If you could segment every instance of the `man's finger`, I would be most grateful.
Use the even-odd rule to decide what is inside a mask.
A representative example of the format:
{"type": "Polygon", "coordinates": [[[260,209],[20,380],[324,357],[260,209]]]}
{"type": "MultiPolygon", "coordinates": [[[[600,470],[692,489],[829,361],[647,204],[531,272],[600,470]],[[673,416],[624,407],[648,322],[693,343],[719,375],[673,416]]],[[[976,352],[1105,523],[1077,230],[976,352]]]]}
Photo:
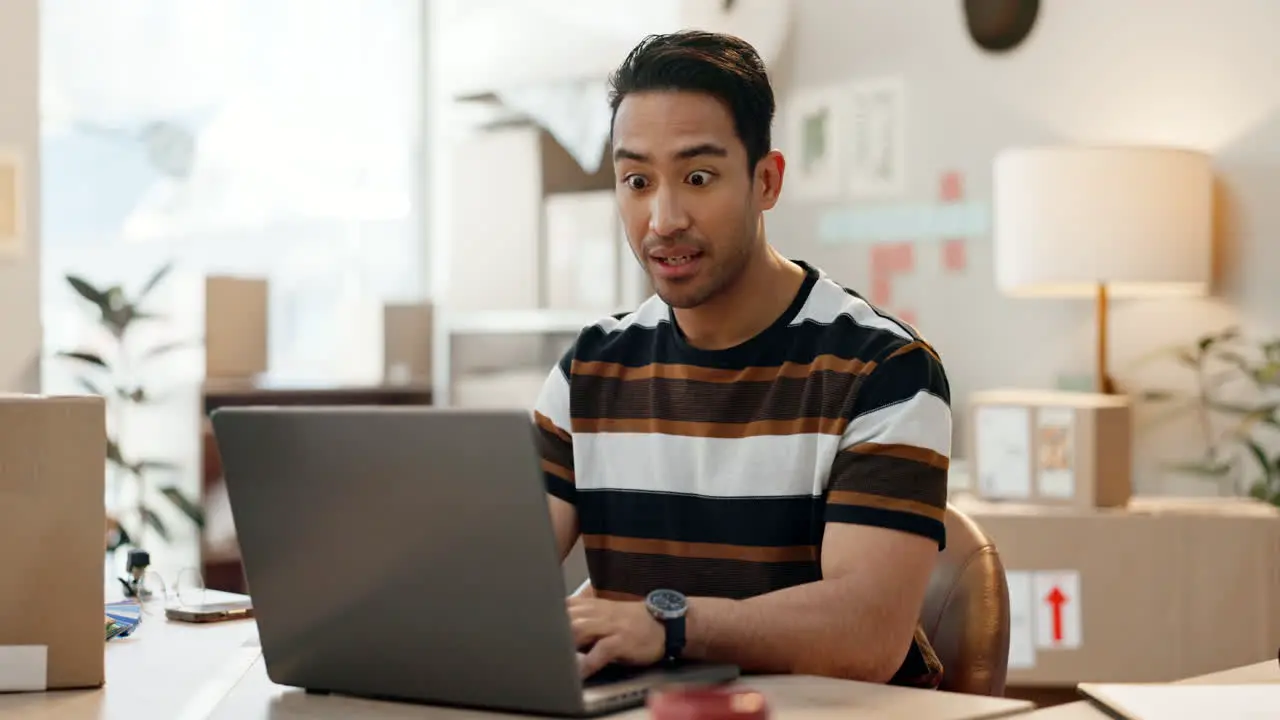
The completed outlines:
{"type": "Polygon", "coordinates": [[[577,647],[582,648],[608,635],[609,631],[606,623],[595,617],[579,617],[570,619],[570,627],[577,647]]]}
{"type": "Polygon", "coordinates": [[[580,655],[580,668],[583,678],[589,677],[602,669],[618,657],[620,650],[620,642],[617,636],[609,636],[600,640],[584,655],[580,655]]]}
{"type": "Polygon", "coordinates": [[[571,618],[580,617],[599,615],[599,607],[593,603],[585,602],[578,602],[567,605],[567,612],[571,618]]]}

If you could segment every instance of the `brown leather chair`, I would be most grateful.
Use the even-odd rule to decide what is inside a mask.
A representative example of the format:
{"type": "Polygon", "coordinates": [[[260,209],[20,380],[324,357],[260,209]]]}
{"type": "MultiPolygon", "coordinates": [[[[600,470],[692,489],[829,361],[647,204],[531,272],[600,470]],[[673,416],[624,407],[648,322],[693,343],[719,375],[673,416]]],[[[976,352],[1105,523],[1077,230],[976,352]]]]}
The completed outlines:
{"type": "Polygon", "coordinates": [[[941,690],[991,696],[1003,696],[1005,688],[1010,630],[1008,591],[1004,568],[994,545],[975,522],[954,506],[948,505],[946,520],[947,546],[940,556],[928,588],[921,615],[922,626],[944,668],[941,690]]]}

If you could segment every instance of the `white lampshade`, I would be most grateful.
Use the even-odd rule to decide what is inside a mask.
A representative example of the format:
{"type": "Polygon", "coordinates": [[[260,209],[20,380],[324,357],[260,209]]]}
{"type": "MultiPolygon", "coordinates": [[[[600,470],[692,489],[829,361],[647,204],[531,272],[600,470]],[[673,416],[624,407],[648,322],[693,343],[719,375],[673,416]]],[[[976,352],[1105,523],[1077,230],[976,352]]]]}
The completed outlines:
{"type": "Polygon", "coordinates": [[[1043,147],[1006,150],[997,156],[994,166],[994,216],[993,237],[997,286],[1009,295],[1094,296],[1102,283],[1112,297],[1206,295],[1210,282],[1211,269],[1213,180],[1210,159],[1202,153],[1181,149],[1150,147],[1043,147]]]}

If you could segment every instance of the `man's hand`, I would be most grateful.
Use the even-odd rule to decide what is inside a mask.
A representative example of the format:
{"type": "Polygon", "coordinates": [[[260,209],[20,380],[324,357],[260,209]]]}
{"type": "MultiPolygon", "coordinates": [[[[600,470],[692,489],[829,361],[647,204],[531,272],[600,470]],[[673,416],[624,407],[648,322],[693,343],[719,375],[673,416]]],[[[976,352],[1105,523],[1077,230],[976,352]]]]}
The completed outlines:
{"type": "Polygon", "coordinates": [[[576,645],[580,650],[590,648],[584,655],[580,655],[580,665],[583,677],[591,676],[610,663],[633,665],[650,665],[662,659],[666,642],[664,626],[649,613],[643,603],[634,601],[611,601],[592,597],[574,596],[567,599],[569,618],[576,645]]]}

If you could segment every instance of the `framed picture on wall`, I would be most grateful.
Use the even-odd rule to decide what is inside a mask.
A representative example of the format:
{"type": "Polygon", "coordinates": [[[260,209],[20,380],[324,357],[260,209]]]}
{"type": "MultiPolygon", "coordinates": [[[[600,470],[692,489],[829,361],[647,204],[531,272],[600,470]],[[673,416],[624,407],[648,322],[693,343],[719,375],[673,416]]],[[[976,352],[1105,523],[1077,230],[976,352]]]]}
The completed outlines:
{"type": "Polygon", "coordinates": [[[20,148],[8,146],[0,147],[0,259],[17,257],[22,254],[24,247],[24,231],[25,193],[24,189],[23,156],[20,148]]]}
{"type": "Polygon", "coordinates": [[[841,196],[841,160],[840,141],[841,129],[846,123],[844,98],[838,88],[809,88],[796,93],[787,103],[787,174],[786,178],[788,194],[810,201],[834,200],[841,196]]]}
{"type": "Polygon", "coordinates": [[[888,77],[853,82],[848,85],[845,99],[847,106],[847,139],[844,144],[845,179],[848,196],[854,198],[884,198],[901,196],[905,190],[905,88],[901,78],[888,77]]]}

